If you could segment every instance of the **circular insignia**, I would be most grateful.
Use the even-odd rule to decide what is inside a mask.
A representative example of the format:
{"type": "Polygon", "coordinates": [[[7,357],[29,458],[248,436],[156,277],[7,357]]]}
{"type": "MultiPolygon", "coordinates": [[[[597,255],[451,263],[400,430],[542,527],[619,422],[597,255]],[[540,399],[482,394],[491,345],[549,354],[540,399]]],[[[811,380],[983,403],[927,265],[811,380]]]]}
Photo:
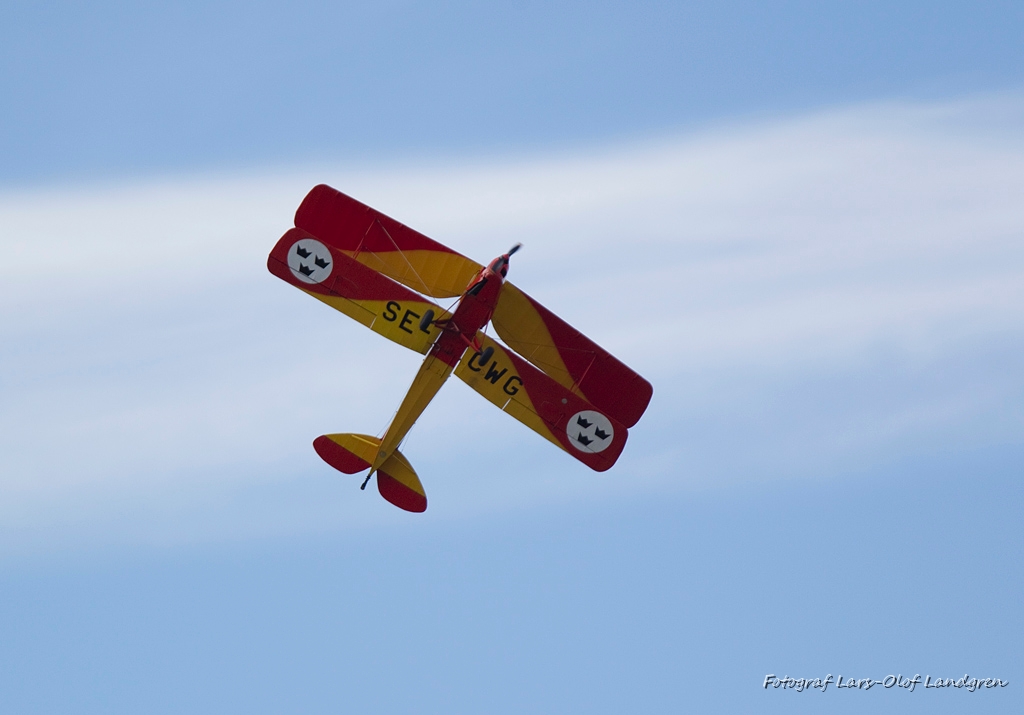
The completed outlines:
{"type": "Polygon", "coordinates": [[[306,237],[295,242],[288,251],[287,262],[294,277],[303,282],[310,284],[318,284],[327,279],[331,273],[333,266],[333,261],[330,251],[324,244],[317,240],[306,237]]]}
{"type": "Polygon", "coordinates": [[[610,446],[614,438],[614,429],[609,419],[602,414],[592,410],[585,410],[577,413],[569,419],[566,429],[569,440],[573,447],[583,452],[598,453],[610,446]]]}

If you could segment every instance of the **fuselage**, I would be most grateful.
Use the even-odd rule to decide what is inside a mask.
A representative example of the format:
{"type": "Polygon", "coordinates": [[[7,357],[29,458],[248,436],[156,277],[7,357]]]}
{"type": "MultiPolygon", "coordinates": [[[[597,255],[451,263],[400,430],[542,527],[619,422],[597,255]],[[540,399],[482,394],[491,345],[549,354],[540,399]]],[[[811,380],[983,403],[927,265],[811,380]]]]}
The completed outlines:
{"type": "Polygon", "coordinates": [[[475,345],[477,332],[486,326],[494,312],[504,279],[504,274],[494,271],[493,266],[504,258],[507,264],[507,256],[501,256],[479,272],[470,282],[460,299],[457,307],[428,354],[454,368],[467,348],[475,345]]]}
{"type": "Polygon", "coordinates": [[[371,474],[379,468],[398,447],[420,415],[453,371],[468,348],[480,349],[475,336],[489,322],[497,304],[509,263],[509,254],[503,254],[479,271],[470,282],[459,300],[456,310],[448,320],[442,324],[440,334],[429,351],[382,440],[377,457],[372,465],[371,474]]]}

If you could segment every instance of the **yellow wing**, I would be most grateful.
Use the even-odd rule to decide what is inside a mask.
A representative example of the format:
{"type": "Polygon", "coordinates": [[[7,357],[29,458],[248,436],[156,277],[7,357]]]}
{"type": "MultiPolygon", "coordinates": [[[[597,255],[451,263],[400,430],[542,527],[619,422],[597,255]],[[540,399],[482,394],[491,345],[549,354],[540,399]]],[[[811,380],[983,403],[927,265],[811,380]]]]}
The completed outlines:
{"type": "Polygon", "coordinates": [[[432,321],[448,319],[451,315],[427,299],[316,239],[300,228],[288,230],[271,252],[267,262],[270,272],[391,340],[422,354],[427,353],[440,331],[432,321]],[[433,313],[433,319],[427,319],[429,311],[433,313]]]}
{"type": "Polygon", "coordinates": [[[650,383],[584,335],[507,281],[501,291],[492,319],[496,333],[506,344],[573,394],[582,397],[628,427],[633,426],[645,411],[653,393],[650,383]]]}
{"type": "Polygon", "coordinates": [[[554,380],[481,332],[476,335],[482,351],[467,350],[455,371],[456,375],[489,401],[577,459],[598,471],[604,471],[612,466],[620,454],[629,434],[625,426],[576,394],[572,393],[554,380]]]}

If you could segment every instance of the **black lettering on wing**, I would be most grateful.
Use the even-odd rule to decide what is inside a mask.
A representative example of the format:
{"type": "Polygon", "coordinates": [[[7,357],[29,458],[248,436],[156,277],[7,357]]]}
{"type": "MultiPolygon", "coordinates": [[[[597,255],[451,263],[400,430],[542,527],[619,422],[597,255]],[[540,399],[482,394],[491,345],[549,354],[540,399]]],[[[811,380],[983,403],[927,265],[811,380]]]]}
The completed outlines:
{"type": "Polygon", "coordinates": [[[505,383],[503,387],[503,391],[510,396],[517,394],[523,382],[519,376],[515,375],[511,375],[505,383]],[[519,385],[513,385],[514,381],[519,385]]]}
{"type": "Polygon", "coordinates": [[[398,327],[405,332],[412,334],[412,330],[406,327],[408,325],[415,319],[417,319],[421,316],[410,309],[407,309],[398,327]]]}
{"type": "Polygon", "coordinates": [[[495,360],[488,368],[487,372],[484,377],[493,384],[496,384],[499,379],[506,373],[508,368],[503,368],[499,373],[496,369],[497,362],[495,360]]]}

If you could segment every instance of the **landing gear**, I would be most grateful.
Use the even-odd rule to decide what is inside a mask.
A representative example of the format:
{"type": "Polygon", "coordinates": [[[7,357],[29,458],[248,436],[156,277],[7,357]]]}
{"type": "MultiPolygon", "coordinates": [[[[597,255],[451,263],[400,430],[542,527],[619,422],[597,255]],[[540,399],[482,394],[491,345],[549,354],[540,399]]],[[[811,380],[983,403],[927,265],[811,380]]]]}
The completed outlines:
{"type": "Polygon", "coordinates": [[[494,350],[493,346],[489,346],[479,354],[479,356],[477,359],[477,365],[483,366],[490,361],[492,356],[493,356],[494,350]]]}
{"type": "Polygon", "coordinates": [[[428,309],[424,314],[421,319],[419,325],[420,331],[425,332],[429,332],[428,330],[429,326],[433,323],[435,314],[433,309],[428,309]]]}
{"type": "Polygon", "coordinates": [[[360,488],[361,490],[365,490],[366,486],[372,475],[372,472],[367,475],[362,484],[360,488]]]}

